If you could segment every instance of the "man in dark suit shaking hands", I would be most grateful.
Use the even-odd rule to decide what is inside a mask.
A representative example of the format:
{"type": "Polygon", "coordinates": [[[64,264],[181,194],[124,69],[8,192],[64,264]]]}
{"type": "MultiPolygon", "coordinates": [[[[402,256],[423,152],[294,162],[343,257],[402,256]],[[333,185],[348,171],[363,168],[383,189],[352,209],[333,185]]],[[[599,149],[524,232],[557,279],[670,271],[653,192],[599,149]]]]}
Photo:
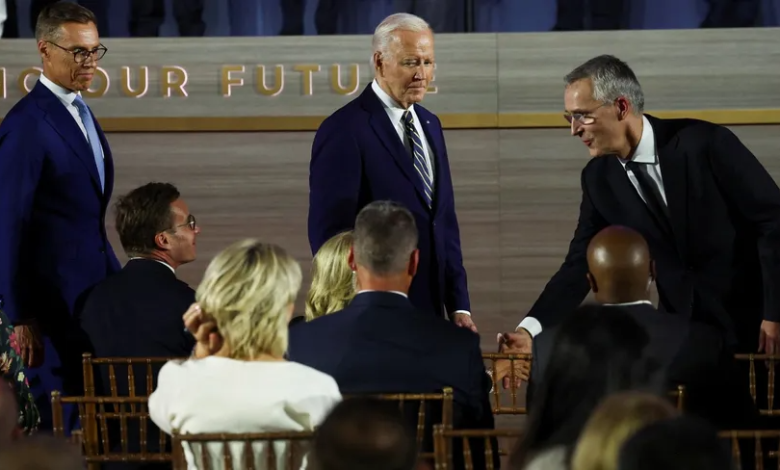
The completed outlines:
{"type": "Polygon", "coordinates": [[[718,327],[731,347],[738,352],[780,353],[780,219],[780,190],[763,166],[728,128],[695,119],[660,119],[643,114],[644,96],[636,76],[626,63],[612,56],[599,56],[574,69],[565,79],[565,117],[571,124],[571,134],[581,140],[592,157],[581,173],[582,195],[579,220],[565,260],[519,327],[507,338],[526,351],[532,336],[553,325],[582,302],[588,292],[586,251],[591,238],[608,225],[624,225],[640,232],[647,242],[656,265],[660,309],[718,327]]]}
{"type": "Polygon", "coordinates": [[[375,78],[359,97],[337,111],[323,122],[315,136],[310,167],[310,203],[308,219],[309,240],[313,254],[327,240],[338,233],[352,228],[360,208],[375,200],[392,200],[401,203],[413,213],[419,233],[420,265],[409,292],[412,303],[418,308],[438,316],[446,314],[458,325],[477,331],[470,315],[470,305],[446,147],[439,118],[418,104],[423,100],[434,71],[434,35],[425,21],[413,15],[400,13],[386,18],[375,30],[372,47],[375,78]]]}
{"type": "Polygon", "coordinates": [[[51,429],[50,393],[57,389],[67,396],[83,393],[81,355],[86,349],[74,315],[87,290],[121,268],[106,235],[105,215],[114,183],[113,161],[107,140],[81,93],[89,88],[98,62],[108,50],[100,43],[94,13],[76,4],[61,2],[46,6],[39,16],[36,30],[37,48],[44,69],[33,89],[10,110],[0,125],[0,295],[5,304],[4,310],[14,324],[17,341],[30,371],[30,381],[42,418],[41,429],[51,429]]]}

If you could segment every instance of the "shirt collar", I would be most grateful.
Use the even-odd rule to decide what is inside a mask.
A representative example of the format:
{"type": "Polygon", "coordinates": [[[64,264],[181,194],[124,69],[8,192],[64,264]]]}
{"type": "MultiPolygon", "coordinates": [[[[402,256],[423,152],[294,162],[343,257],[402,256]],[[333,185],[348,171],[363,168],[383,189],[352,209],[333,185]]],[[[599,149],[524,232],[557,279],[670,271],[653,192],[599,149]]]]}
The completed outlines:
{"type": "MultiPolygon", "coordinates": [[[[657,152],[654,134],[651,123],[643,114],[643,125],[642,134],[631,161],[646,164],[657,164],[657,152]]],[[[624,159],[619,159],[623,166],[627,163],[624,159]]]]}
{"type": "Polygon", "coordinates": [[[66,104],[71,105],[78,95],[78,93],[68,90],[56,84],[45,76],[42,72],[39,77],[39,81],[45,86],[58,98],[66,104]]]}
{"type": "MultiPolygon", "coordinates": [[[[372,83],[372,89],[376,95],[382,103],[384,108],[389,109],[395,114],[396,113],[401,117],[406,110],[406,109],[402,108],[391,96],[384,91],[375,79],[372,83]]],[[[412,103],[408,109],[414,116],[414,107],[412,103]]]]}
{"type": "Polygon", "coordinates": [[[408,295],[402,292],[398,291],[386,291],[366,290],[360,290],[360,291],[356,293],[356,295],[363,294],[361,293],[378,292],[386,292],[395,294],[408,298],[408,295]]]}
{"type": "Polygon", "coordinates": [[[628,302],[611,304],[605,303],[604,302],[603,306],[631,306],[645,304],[652,305],[652,302],[648,300],[640,300],[638,301],[628,302]]]}

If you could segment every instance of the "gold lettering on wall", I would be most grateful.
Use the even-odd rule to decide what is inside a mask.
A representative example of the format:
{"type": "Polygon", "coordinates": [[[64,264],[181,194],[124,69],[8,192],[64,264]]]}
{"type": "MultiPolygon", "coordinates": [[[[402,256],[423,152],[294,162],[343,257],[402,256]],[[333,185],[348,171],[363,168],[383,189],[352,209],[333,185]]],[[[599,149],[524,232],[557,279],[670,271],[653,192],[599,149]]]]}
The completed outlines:
{"type": "MultiPolygon", "coordinates": [[[[85,97],[92,98],[99,98],[104,96],[108,90],[110,86],[110,79],[108,74],[102,67],[97,67],[95,73],[97,75],[101,77],[100,84],[96,89],[88,89],[83,91],[82,93],[85,97]]],[[[94,86],[95,82],[93,79],[92,86],[94,86]]]]}
{"type": "Polygon", "coordinates": [[[181,97],[187,97],[188,95],[185,89],[188,79],[187,71],[183,68],[179,66],[163,66],[161,69],[161,75],[160,79],[162,95],[166,98],[170,98],[173,91],[181,97]]]}
{"type": "Polygon", "coordinates": [[[281,93],[284,87],[284,69],[283,65],[276,65],[274,68],[274,85],[272,88],[268,88],[266,82],[265,66],[259,65],[256,69],[256,88],[259,93],[266,96],[275,96],[281,93]]]}
{"type": "Polygon", "coordinates": [[[122,93],[126,96],[133,98],[141,98],[147,94],[149,86],[149,70],[147,66],[139,67],[138,89],[133,90],[131,86],[130,67],[124,65],[121,69],[121,80],[120,85],[122,93]]]}
{"type": "Polygon", "coordinates": [[[309,96],[313,94],[313,73],[321,71],[321,66],[318,64],[300,64],[292,66],[295,71],[301,72],[302,76],[302,91],[303,95],[309,96]]]}
{"type": "Polygon", "coordinates": [[[231,97],[231,86],[243,86],[244,82],[243,78],[235,78],[231,77],[231,73],[244,73],[245,69],[244,65],[226,65],[222,67],[221,74],[221,91],[223,97],[231,97]]]}
{"type": "Polygon", "coordinates": [[[436,94],[438,90],[436,85],[432,85],[435,80],[435,76],[436,64],[434,61],[433,67],[434,71],[429,82],[429,85],[427,89],[427,93],[436,94]]]}
{"type": "Polygon", "coordinates": [[[339,64],[333,64],[331,68],[331,87],[334,92],[341,95],[352,95],[358,90],[359,84],[359,64],[351,64],[349,67],[349,84],[346,88],[341,85],[341,68],[339,64]]]}
{"type": "Polygon", "coordinates": [[[6,82],[6,73],[5,68],[0,67],[0,88],[2,95],[2,99],[6,99],[7,95],[6,82]]]}
{"type": "Polygon", "coordinates": [[[17,82],[18,87],[23,96],[30,92],[32,88],[27,86],[27,78],[31,75],[39,76],[42,72],[42,69],[39,67],[32,67],[23,70],[18,77],[17,82]]]}

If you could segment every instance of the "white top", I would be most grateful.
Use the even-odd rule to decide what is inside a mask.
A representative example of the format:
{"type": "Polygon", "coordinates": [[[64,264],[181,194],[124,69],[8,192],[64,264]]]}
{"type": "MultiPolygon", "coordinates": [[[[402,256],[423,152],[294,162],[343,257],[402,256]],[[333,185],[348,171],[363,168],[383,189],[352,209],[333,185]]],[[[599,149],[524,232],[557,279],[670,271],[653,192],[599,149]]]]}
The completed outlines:
{"type": "MultiPolygon", "coordinates": [[[[240,433],[312,430],[321,423],[335,405],[342,399],[338,386],[333,378],[314,369],[294,362],[242,361],[212,356],[208,358],[169,362],[160,370],[157,389],[149,397],[149,413],[152,420],[161,430],[169,434],[176,428],[181,433],[240,433]]],[[[184,446],[189,470],[202,468],[200,447],[192,444],[195,458],[188,445],[184,446]]],[[[277,470],[266,468],[266,444],[254,444],[256,470],[277,470]]],[[[208,444],[214,470],[223,470],[222,445],[208,444]]],[[[286,442],[274,443],[278,470],[286,469],[286,442]]],[[[230,445],[234,462],[243,462],[243,444],[236,443],[230,445]]],[[[305,449],[294,451],[299,468],[306,468],[305,449]]]]}
{"type": "MultiPolygon", "coordinates": [[[[631,159],[637,163],[646,164],[649,176],[657,186],[663,199],[664,204],[668,206],[667,198],[666,197],[653,129],[648,119],[643,115],[643,122],[642,135],[631,159]]],[[[535,318],[531,317],[525,317],[518,326],[518,328],[524,328],[534,337],[541,333],[542,329],[541,323],[535,318]]],[[[618,159],[625,170],[629,179],[644,202],[646,202],[645,196],[634,173],[626,167],[627,160],[618,159]]]]}
{"type": "Polygon", "coordinates": [[[2,36],[4,28],[4,24],[7,19],[7,12],[6,1],[4,0],[0,0],[0,37],[2,36]]]}

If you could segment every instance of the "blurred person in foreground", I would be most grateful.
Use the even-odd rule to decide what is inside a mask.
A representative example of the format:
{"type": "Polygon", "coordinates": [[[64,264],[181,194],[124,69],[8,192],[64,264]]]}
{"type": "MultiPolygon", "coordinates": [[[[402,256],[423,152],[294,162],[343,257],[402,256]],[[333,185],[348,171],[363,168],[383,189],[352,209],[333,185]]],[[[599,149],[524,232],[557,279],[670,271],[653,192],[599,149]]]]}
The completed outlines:
{"type": "Polygon", "coordinates": [[[660,309],[690,320],[706,323],[717,328],[733,352],[780,354],[780,258],[780,189],[761,163],[729,128],[697,119],[660,119],[644,113],[645,96],[635,73],[623,60],[604,54],[584,62],[565,77],[564,104],[572,136],[580,140],[591,156],[581,174],[582,192],[579,219],[566,258],[515,332],[507,335],[515,350],[530,352],[532,339],[557,323],[585,299],[590,287],[587,281],[587,246],[593,237],[608,225],[623,225],[638,231],[646,240],[655,263],[660,309]]]}
{"type": "Polygon", "coordinates": [[[0,469],[5,470],[84,470],[86,465],[79,446],[72,443],[68,440],[44,435],[39,435],[23,439],[5,448],[0,448],[0,469]]]}
{"type": "Polygon", "coordinates": [[[533,400],[528,402],[528,415],[524,433],[511,458],[513,468],[522,468],[527,470],[568,469],[576,442],[593,411],[607,396],[620,391],[638,390],[659,394],[666,393],[656,383],[657,366],[644,355],[649,342],[649,336],[639,323],[622,309],[586,304],[565,319],[557,331],[548,362],[533,395],[533,400]]]}
{"type": "Polygon", "coordinates": [[[639,392],[629,391],[614,394],[605,398],[590,417],[579,438],[572,457],[571,470],[617,470],[619,452],[624,442],[641,429],[650,424],[677,416],[678,412],[668,398],[639,392]]]}
{"type": "Polygon", "coordinates": [[[447,316],[457,325],[477,331],[471,316],[466,272],[463,263],[459,228],[445,140],[439,118],[421,106],[434,72],[434,37],[428,23],[416,16],[399,12],[386,18],[376,27],[372,42],[374,79],[357,98],[335,112],[322,123],[315,136],[310,163],[308,233],[312,253],[316,253],[325,242],[336,234],[353,228],[357,214],[369,203],[376,200],[394,200],[405,206],[414,216],[418,233],[419,260],[417,273],[409,290],[409,300],[420,311],[439,318],[447,316]]]}
{"type": "MultiPolygon", "coordinates": [[[[15,429],[22,433],[31,434],[37,430],[40,424],[40,415],[33,396],[29,386],[28,375],[21,356],[19,342],[14,332],[14,328],[5,315],[0,305],[0,388],[2,388],[2,406],[0,420],[8,425],[13,421],[15,429]]],[[[6,434],[7,425],[0,432],[6,434]]]]}
{"type": "MultiPolygon", "coordinates": [[[[236,433],[313,430],[342,398],[334,378],[306,366],[284,359],[288,343],[288,326],[302,279],[300,265],[279,246],[248,239],[233,244],[221,252],[211,261],[196,292],[196,302],[184,315],[184,323],[197,341],[191,360],[168,362],[160,371],[157,390],[149,397],[149,411],[152,421],[169,435],[175,428],[181,433],[236,433]]],[[[190,468],[203,468],[200,454],[194,446],[185,446],[185,455],[190,468]]],[[[209,444],[214,461],[210,466],[217,469],[222,457],[219,445],[209,444]]],[[[256,462],[265,462],[267,449],[259,445],[253,447],[256,462]]],[[[243,462],[243,444],[236,444],[232,449],[235,461],[243,462]]],[[[286,443],[280,442],[276,444],[276,455],[284,455],[286,443]]]]}
{"type": "MultiPolygon", "coordinates": [[[[81,93],[89,89],[99,61],[108,49],[100,43],[94,13],[74,3],[61,2],[45,6],[38,17],[35,34],[43,71],[34,87],[9,111],[0,124],[0,278],[0,298],[4,303],[3,309],[14,327],[22,358],[29,369],[30,384],[41,414],[41,430],[52,429],[50,393],[56,389],[67,395],[83,394],[82,353],[89,349],[84,333],[80,330],[76,316],[89,289],[121,268],[107,237],[105,218],[114,182],[113,160],[107,139],[81,93]]],[[[66,406],[64,418],[66,433],[76,424],[76,414],[73,406],[66,406]]]]}
{"type": "Polygon", "coordinates": [[[20,425],[20,412],[18,404],[16,392],[12,383],[3,377],[0,380],[0,450],[4,449],[15,444],[24,434],[24,430],[20,425]]]}
{"type": "MultiPolygon", "coordinates": [[[[489,400],[491,381],[485,371],[478,334],[431,315],[426,315],[411,303],[407,293],[417,270],[420,257],[417,242],[418,233],[413,215],[403,205],[388,201],[374,201],[363,208],[357,216],[353,233],[354,242],[349,257],[349,264],[355,272],[359,291],[349,305],[342,310],[290,328],[289,358],[335,377],[343,394],[374,393],[437,393],[447,386],[454,389],[454,427],[466,429],[493,429],[494,421],[489,400]]],[[[427,414],[429,430],[441,413],[440,403],[432,402],[427,414]]],[[[484,439],[474,439],[471,445],[475,458],[482,455],[484,439]]],[[[418,407],[408,407],[416,424],[418,407]]],[[[427,440],[422,443],[423,451],[431,451],[431,442],[427,440]]],[[[461,442],[456,441],[455,456],[461,442]]]]}
{"type": "Polygon", "coordinates": [[[312,467],[316,470],[412,470],[416,468],[418,453],[415,430],[409,425],[395,403],[376,399],[355,397],[344,401],[337,405],[317,430],[312,451],[312,467]]]}
{"type": "Polygon", "coordinates": [[[336,235],[323,244],[314,257],[311,268],[312,276],[311,286],[307,294],[305,305],[305,317],[307,321],[341,310],[354,298],[356,292],[355,275],[348,262],[349,255],[353,241],[352,231],[347,231],[336,235]]]}

